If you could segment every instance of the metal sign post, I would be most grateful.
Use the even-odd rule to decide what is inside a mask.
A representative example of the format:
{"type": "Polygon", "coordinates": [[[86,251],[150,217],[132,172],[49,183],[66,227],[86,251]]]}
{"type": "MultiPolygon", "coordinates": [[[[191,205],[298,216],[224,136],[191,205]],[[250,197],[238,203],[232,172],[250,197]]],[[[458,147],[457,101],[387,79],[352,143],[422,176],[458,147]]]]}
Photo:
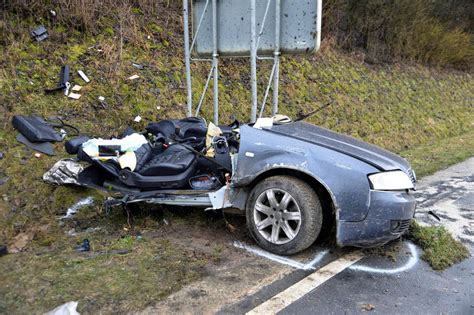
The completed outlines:
{"type": "Polygon", "coordinates": [[[250,118],[252,122],[256,121],[258,109],[258,93],[257,62],[267,60],[274,62],[260,108],[259,117],[263,116],[269,93],[273,89],[271,114],[275,115],[279,109],[279,95],[280,59],[282,54],[305,54],[312,53],[318,50],[320,45],[321,27],[322,0],[248,0],[191,0],[193,21],[192,25],[193,37],[190,36],[189,14],[189,0],[183,0],[184,47],[185,55],[187,98],[187,113],[190,117],[193,112],[193,104],[191,62],[209,62],[211,67],[195,112],[195,116],[199,115],[210,83],[213,78],[213,95],[214,123],[218,124],[219,112],[219,60],[220,56],[239,57],[250,57],[251,109],[250,118]]]}

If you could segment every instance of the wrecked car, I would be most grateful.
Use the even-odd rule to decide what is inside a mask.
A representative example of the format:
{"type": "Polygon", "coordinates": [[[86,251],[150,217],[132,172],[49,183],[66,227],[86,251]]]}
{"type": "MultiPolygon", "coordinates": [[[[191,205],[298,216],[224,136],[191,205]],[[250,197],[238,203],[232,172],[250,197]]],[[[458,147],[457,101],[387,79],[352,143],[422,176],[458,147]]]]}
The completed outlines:
{"type": "Polygon", "coordinates": [[[249,231],[259,245],[270,252],[286,255],[297,253],[312,245],[323,230],[334,230],[338,245],[366,247],[380,245],[397,238],[406,231],[415,211],[414,191],[416,182],[415,173],[405,159],[371,144],[301,121],[292,121],[286,117],[261,118],[254,124],[240,124],[236,122],[227,126],[216,126],[200,118],[192,117],[178,120],[165,120],[149,124],[144,132],[137,133],[129,129],[120,138],[107,140],[82,137],[66,142],[68,153],[77,154],[78,159],[89,164],[77,177],[81,185],[120,194],[113,202],[126,205],[143,202],[147,203],[198,207],[238,211],[245,214],[249,231]]]}

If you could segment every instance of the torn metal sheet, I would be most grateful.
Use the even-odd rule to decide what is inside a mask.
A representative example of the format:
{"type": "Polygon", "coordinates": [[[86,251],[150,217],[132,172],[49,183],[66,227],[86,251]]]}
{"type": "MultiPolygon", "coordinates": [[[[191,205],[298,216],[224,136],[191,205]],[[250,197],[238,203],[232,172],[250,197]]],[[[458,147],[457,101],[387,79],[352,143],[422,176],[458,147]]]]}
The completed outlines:
{"type": "Polygon", "coordinates": [[[212,208],[205,209],[208,210],[213,209],[213,210],[229,208],[233,207],[229,200],[229,195],[228,190],[230,189],[225,186],[224,186],[217,191],[209,193],[209,197],[212,204],[212,208]]]}
{"type": "Polygon", "coordinates": [[[61,160],[56,163],[52,168],[43,175],[43,180],[49,183],[57,185],[62,185],[69,184],[82,186],[78,181],[78,174],[83,171],[83,167],[78,163],[74,161],[69,159],[64,159],[66,160],[61,160]]]}

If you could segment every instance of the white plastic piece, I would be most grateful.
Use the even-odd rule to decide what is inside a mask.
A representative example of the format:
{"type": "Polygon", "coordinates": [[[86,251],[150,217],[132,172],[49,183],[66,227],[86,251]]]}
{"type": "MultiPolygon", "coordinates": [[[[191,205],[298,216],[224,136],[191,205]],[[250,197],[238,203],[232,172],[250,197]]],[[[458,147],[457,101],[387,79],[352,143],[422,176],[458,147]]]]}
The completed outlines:
{"type": "Polygon", "coordinates": [[[140,78],[140,76],[139,76],[135,74],[135,75],[130,76],[128,79],[130,80],[134,80],[140,78]]]}
{"type": "Polygon", "coordinates": [[[88,83],[90,82],[90,80],[87,76],[82,70],[78,70],[78,73],[85,82],[88,83]]]}
{"type": "Polygon", "coordinates": [[[254,125],[253,128],[259,129],[266,128],[271,128],[273,125],[273,118],[259,118],[254,125]]]}
{"type": "Polygon", "coordinates": [[[101,102],[105,101],[105,97],[101,96],[100,97],[99,95],[98,100],[101,102]]]}
{"type": "Polygon", "coordinates": [[[413,189],[414,185],[407,174],[402,171],[398,170],[396,171],[391,171],[378,173],[368,176],[370,182],[372,186],[372,189],[377,190],[389,191],[396,190],[400,190],[413,189]]]}
{"type": "Polygon", "coordinates": [[[67,96],[70,98],[77,100],[83,95],[75,93],[71,93],[67,96]]]}
{"type": "Polygon", "coordinates": [[[135,170],[137,163],[137,158],[135,153],[131,151],[127,151],[127,152],[118,158],[119,166],[120,164],[121,169],[128,169],[133,172],[135,170]]]}
{"type": "Polygon", "coordinates": [[[49,312],[45,313],[45,315],[81,315],[77,311],[78,302],[74,301],[72,301],[61,305],[49,312]]]}
{"type": "Polygon", "coordinates": [[[82,87],[78,85],[74,85],[71,90],[73,92],[77,92],[81,90],[82,88],[82,87]]]}
{"type": "Polygon", "coordinates": [[[93,204],[94,202],[94,198],[90,196],[80,200],[75,204],[69,208],[67,210],[66,215],[61,217],[60,219],[65,219],[72,218],[79,210],[80,209],[93,204]]]}
{"type": "Polygon", "coordinates": [[[134,122],[135,122],[139,123],[142,119],[142,117],[141,116],[137,116],[134,118],[134,122]]]}
{"type": "Polygon", "coordinates": [[[247,157],[253,158],[255,155],[253,152],[246,152],[245,155],[247,157]]]}
{"type": "Polygon", "coordinates": [[[82,146],[83,151],[90,157],[94,158],[99,156],[99,145],[108,146],[116,145],[120,147],[121,152],[134,151],[141,147],[144,144],[148,142],[146,138],[143,135],[136,133],[128,136],[122,139],[115,139],[105,140],[100,138],[96,139],[92,139],[84,143],[82,146]]]}

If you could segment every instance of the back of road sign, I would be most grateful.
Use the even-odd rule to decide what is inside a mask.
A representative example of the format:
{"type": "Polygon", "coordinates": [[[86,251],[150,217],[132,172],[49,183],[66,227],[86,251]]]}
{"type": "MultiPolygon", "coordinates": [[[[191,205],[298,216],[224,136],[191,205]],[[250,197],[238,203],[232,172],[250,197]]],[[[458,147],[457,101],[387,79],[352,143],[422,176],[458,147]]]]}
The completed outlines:
{"type": "MultiPolygon", "coordinates": [[[[318,0],[281,0],[280,33],[280,48],[281,54],[307,54],[315,52],[319,48],[320,32],[319,26],[321,18],[318,14],[318,0]]],[[[250,43],[251,35],[250,30],[251,18],[249,1],[241,0],[217,0],[217,32],[218,54],[222,56],[238,57],[250,55],[250,43]]],[[[194,0],[193,5],[193,30],[196,37],[195,53],[202,57],[211,56],[213,51],[212,22],[212,10],[210,5],[206,5],[207,0],[194,0]],[[201,26],[198,32],[198,27],[202,19],[201,26]]],[[[270,1],[256,0],[256,7],[257,33],[262,29],[262,21],[266,21],[258,42],[258,56],[273,56],[275,49],[275,9],[276,1],[270,1]]]]}

